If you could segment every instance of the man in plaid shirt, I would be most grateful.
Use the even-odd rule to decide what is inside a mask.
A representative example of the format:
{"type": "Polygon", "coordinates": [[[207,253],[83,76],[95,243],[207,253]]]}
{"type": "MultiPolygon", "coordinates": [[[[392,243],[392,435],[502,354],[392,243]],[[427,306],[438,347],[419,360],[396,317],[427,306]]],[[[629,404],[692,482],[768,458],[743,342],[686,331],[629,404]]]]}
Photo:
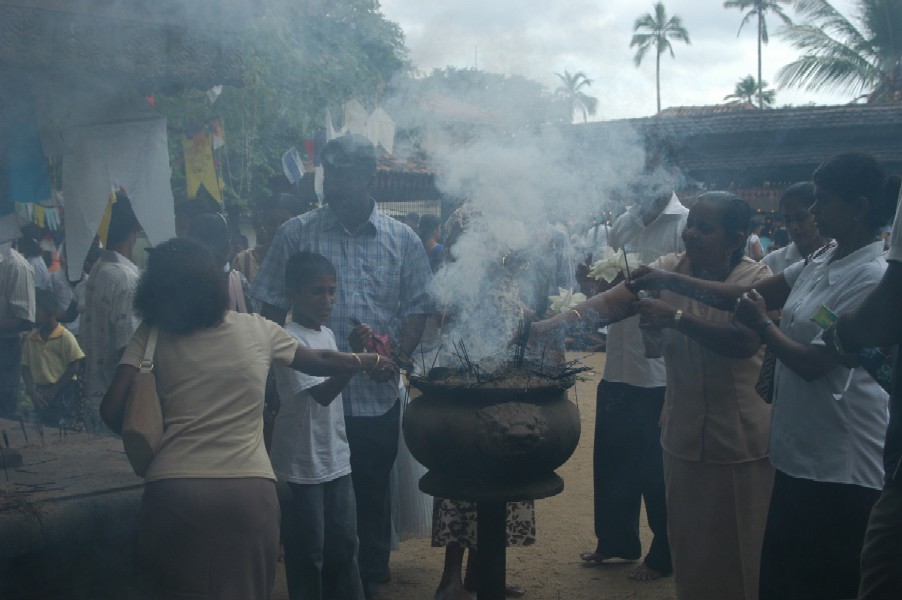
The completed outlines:
{"type": "MultiPolygon", "coordinates": [[[[375,147],[360,135],[348,135],[330,141],[323,150],[325,206],[286,221],[277,232],[251,289],[251,295],[261,302],[263,316],[284,324],[289,304],[284,294],[285,266],[290,256],[301,251],[319,252],[336,266],[338,287],[335,307],[326,325],[334,332],[340,350],[350,352],[347,338],[356,321],[370,325],[375,333],[390,335],[396,356],[407,361],[418,343],[428,314],[433,311],[427,288],[433,275],[423,245],[412,229],[378,211],[369,192],[376,168],[375,147]]],[[[377,595],[378,583],[388,580],[391,530],[389,477],[398,449],[400,414],[397,380],[377,384],[364,374],[357,374],[343,392],[347,436],[351,451],[352,478],[357,504],[360,571],[367,599],[377,595]]]]}

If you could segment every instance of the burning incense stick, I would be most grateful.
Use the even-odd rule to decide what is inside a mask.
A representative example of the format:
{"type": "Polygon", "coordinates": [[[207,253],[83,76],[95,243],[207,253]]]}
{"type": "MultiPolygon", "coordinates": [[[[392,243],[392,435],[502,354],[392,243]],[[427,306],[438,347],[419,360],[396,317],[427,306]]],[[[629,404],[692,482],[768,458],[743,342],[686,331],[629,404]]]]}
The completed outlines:
{"type": "Polygon", "coordinates": [[[626,247],[622,249],[623,254],[626,278],[626,282],[629,284],[631,282],[631,278],[630,271],[628,263],[626,247]]]}

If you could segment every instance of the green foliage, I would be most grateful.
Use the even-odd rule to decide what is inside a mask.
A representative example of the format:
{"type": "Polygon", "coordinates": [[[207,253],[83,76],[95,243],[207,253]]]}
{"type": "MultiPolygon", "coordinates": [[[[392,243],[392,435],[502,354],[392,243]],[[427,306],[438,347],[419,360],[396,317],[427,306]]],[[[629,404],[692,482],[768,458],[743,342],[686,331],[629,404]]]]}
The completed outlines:
{"type": "Polygon", "coordinates": [[[336,116],[345,102],[355,98],[371,108],[378,103],[392,77],[409,69],[403,34],[398,24],[386,20],[375,0],[269,0],[266,15],[250,26],[235,42],[240,45],[245,63],[245,79],[241,87],[224,86],[221,95],[211,104],[205,92],[190,90],[156,96],[158,110],[168,117],[173,174],[172,185],[177,198],[185,196],[184,172],[181,157],[181,138],[214,118],[220,119],[227,143],[220,156],[226,197],[241,205],[272,194],[271,181],[281,173],[281,155],[293,145],[300,147],[303,139],[311,138],[315,129],[323,125],[327,108],[336,116]]]}
{"type": "Polygon", "coordinates": [[[387,92],[386,110],[398,121],[398,125],[405,128],[416,129],[426,125],[474,124],[478,123],[506,130],[536,127],[554,122],[571,122],[560,98],[552,94],[540,83],[519,75],[510,76],[468,68],[444,67],[424,76],[402,76],[397,78],[387,92]]]}
{"type": "Polygon", "coordinates": [[[654,14],[647,13],[637,18],[633,27],[634,34],[630,42],[630,48],[638,47],[634,58],[636,66],[640,66],[644,57],[653,46],[656,51],[656,70],[657,112],[661,111],[660,92],[660,57],[665,52],[670,52],[671,57],[675,56],[670,40],[682,41],[691,45],[688,32],[684,26],[681,17],[675,15],[668,18],[665,6],[662,2],[657,2],[654,6],[654,14]]]}
{"type": "MultiPolygon", "coordinates": [[[[750,104],[754,104],[758,94],[759,85],[754,76],[748,75],[738,81],[733,92],[723,98],[734,103],[745,102],[750,104]]],[[[762,93],[761,97],[765,107],[772,107],[775,100],[775,91],[763,89],[768,85],[766,81],[761,81],[762,93]]]]}
{"type": "Polygon", "coordinates": [[[724,8],[736,8],[743,11],[748,10],[741,21],[737,37],[745,25],[753,18],[757,17],[758,67],[757,90],[759,108],[764,108],[767,104],[764,89],[765,85],[762,79],[762,45],[769,43],[769,38],[766,19],[766,14],[770,12],[780,18],[786,26],[791,26],[793,21],[784,13],[781,4],[792,4],[793,0],[725,0],[724,8]]]}
{"type": "Polygon", "coordinates": [[[865,94],[869,101],[899,101],[902,97],[902,5],[896,0],[859,0],[857,7],[859,16],[854,21],[839,12],[826,0],[799,0],[795,7],[805,21],[787,29],[783,36],[802,53],[801,57],[780,69],[777,76],[779,85],[796,86],[815,91],[830,90],[854,95],[865,94]]]}
{"type": "Polygon", "coordinates": [[[747,23],[753,18],[757,17],[759,24],[758,38],[764,44],[769,43],[769,38],[765,14],[769,12],[777,16],[787,26],[792,26],[792,21],[784,12],[781,4],[791,5],[794,0],[724,0],[724,8],[735,8],[741,11],[748,10],[741,21],[738,34],[747,23]]]}
{"type": "Polygon", "coordinates": [[[572,120],[574,114],[581,114],[585,123],[588,116],[596,114],[598,102],[597,98],[589,96],[581,89],[585,87],[591,87],[593,81],[589,79],[581,70],[571,75],[566,69],[563,74],[554,73],[561,80],[561,84],[555,91],[569,107],[569,114],[572,120]]]}

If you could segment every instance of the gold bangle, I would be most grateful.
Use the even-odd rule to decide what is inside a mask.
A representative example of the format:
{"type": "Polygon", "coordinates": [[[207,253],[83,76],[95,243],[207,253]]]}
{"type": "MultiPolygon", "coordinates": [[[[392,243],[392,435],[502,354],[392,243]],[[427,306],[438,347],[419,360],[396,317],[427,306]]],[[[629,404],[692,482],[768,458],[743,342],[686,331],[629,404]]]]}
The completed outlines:
{"type": "Polygon", "coordinates": [[[578,320],[581,320],[581,315],[576,309],[570,308],[571,312],[576,314],[578,318],[578,320]]]}
{"type": "Polygon", "coordinates": [[[358,355],[357,353],[352,353],[352,355],[357,361],[361,369],[365,368],[364,367],[361,359],[358,355]]]}

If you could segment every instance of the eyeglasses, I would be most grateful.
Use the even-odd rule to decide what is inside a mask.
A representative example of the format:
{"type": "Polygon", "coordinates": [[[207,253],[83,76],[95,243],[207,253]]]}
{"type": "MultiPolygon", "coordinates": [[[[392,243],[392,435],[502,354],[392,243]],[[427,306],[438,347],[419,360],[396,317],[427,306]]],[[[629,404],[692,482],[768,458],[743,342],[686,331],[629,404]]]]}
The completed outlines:
{"type": "Polygon", "coordinates": [[[801,224],[808,220],[813,215],[808,211],[801,211],[791,215],[784,215],[783,217],[786,224],[788,225],[794,222],[800,224],[801,224]]]}

